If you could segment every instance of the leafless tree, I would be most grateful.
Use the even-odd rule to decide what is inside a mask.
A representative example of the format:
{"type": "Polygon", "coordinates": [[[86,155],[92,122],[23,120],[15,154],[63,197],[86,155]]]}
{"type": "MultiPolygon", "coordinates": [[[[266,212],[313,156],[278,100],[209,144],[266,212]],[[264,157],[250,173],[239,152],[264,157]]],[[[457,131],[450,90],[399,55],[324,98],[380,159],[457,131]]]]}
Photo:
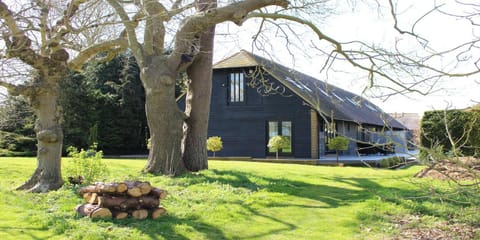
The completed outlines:
{"type": "MultiPolygon", "coordinates": [[[[75,14],[99,1],[74,1],[64,6],[60,2],[48,1],[49,6],[42,1],[19,5],[13,11],[2,2],[1,14],[6,50],[4,57],[17,59],[30,66],[27,71],[37,73],[32,84],[13,84],[4,80],[0,84],[14,94],[22,94],[30,97],[38,115],[37,133],[39,140],[39,167],[33,176],[40,176],[42,171],[59,166],[59,157],[48,159],[57,159],[53,167],[43,164],[42,155],[57,156],[61,145],[61,129],[59,123],[59,109],[56,99],[58,95],[58,83],[68,68],[78,68],[95,54],[104,50],[122,50],[128,46],[140,67],[142,83],[146,91],[146,111],[151,137],[151,148],[146,168],[147,172],[177,175],[190,170],[206,168],[206,154],[201,153],[196,161],[191,156],[201,148],[203,139],[206,135],[209,97],[194,93],[196,84],[205,82],[195,79],[207,79],[211,70],[209,39],[214,26],[224,22],[232,22],[240,26],[249,19],[257,19],[253,41],[254,48],[262,50],[272,42],[271,36],[279,37],[289,51],[294,46],[305,49],[308,45],[310,50],[323,57],[319,71],[327,75],[335,69],[336,64],[353,66],[366,74],[371,87],[382,87],[398,94],[413,92],[424,94],[430,93],[432,84],[442,78],[471,76],[479,72],[477,56],[479,39],[475,36],[447,49],[438,50],[416,28],[428,17],[443,10],[443,5],[434,5],[407,26],[402,24],[399,3],[392,0],[384,3],[376,1],[348,1],[352,8],[365,3],[390,17],[390,21],[397,37],[389,45],[383,46],[358,39],[338,40],[322,29],[322,21],[330,15],[334,15],[338,2],[325,0],[263,0],[219,1],[218,6],[212,5],[215,1],[106,0],[114,11],[116,16],[109,15],[107,8],[102,8],[106,18],[89,17],[91,21],[105,19],[100,25],[86,20],[73,24],[75,14]],[[187,113],[182,112],[177,106],[174,93],[175,83],[179,73],[186,71],[191,79],[190,91],[187,97],[187,113]],[[99,29],[98,26],[115,26],[116,17],[123,24],[122,30],[117,37],[91,37],[108,31],[117,32],[118,27],[99,29]],[[441,64],[443,58],[454,56],[452,63],[447,66],[441,64]],[[82,52],[70,61],[68,49],[82,52]],[[313,34],[314,38],[299,37],[299,30],[313,34]],[[201,122],[198,132],[193,131],[196,122],[201,122]],[[184,155],[181,147],[182,137],[186,143],[184,155]],[[420,50],[402,47],[415,44],[420,50]],[[186,121],[187,137],[183,135],[183,126],[186,121]],[[62,6],[65,11],[54,11],[62,6]],[[205,9],[201,4],[209,4],[205,9]],[[204,71],[198,70],[203,65],[204,71]]],[[[463,13],[459,17],[470,20],[473,29],[478,27],[476,12],[471,14],[463,13]]],[[[37,177],[33,177],[25,186],[32,187],[37,177]]],[[[478,9],[478,5],[459,2],[462,6],[472,6],[478,9]]],[[[442,15],[454,17],[459,14],[448,13],[442,15]]],[[[59,179],[59,169],[54,177],[48,179],[59,179]]],[[[44,184],[40,184],[43,189],[53,188],[44,184]]],[[[296,54],[290,51],[292,58],[296,54]]],[[[59,186],[59,181],[52,185],[59,186]]]]}
{"type": "MultiPolygon", "coordinates": [[[[175,175],[183,173],[188,170],[182,158],[181,144],[183,136],[183,129],[184,120],[188,117],[178,107],[175,100],[175,82],[179,73],[185,71],[192,63],[201,51],[202,34],[220,22],[231,21],[241,24],[246,17],[248,13],[269,6],[288,7],[288,2],[284,0],[250,0],[234,2],[229,4],[205,11],[189,11],[197,4],[202,4],[203,2],[184,3],[184,1],[174,1],[168,9],[166,3],[152,0],[135,1],[136,13],[132,16],[127,13],[128,6],[121,1],[113,0],[107,0],[123,21],[128,36],[129,46],[138,63],[141,70],[140,76],[146,92],[146,111],[151,137],[151,146],[146,171],[154,173],[159,173],[175,175]],[[166,51],[166,43],[167,29],[171,28],[171,22],[177,18],[181,18],[181,24],[173,31],[174,39],[171,51],[166,51]],[[134,18],[145,19],[142,44],[137,37],[136,27],[141,25],[135,24],[134,18]]],[[[193,66],[190,72],[195,72],[193,66]]]]}
{"type": "Polygon", "coordinates": [[[52,0],[22,1],[8,2],[0,1],[0,27],[2,32],[1,43],[3,47],[1,57],[2,65],[2,77],[0,81],[0,85],[8,90],[9,94],[25,96],[29,100],[37,118],[35,125],[36,136],[38,141],[37,148],[37,167],[30,179],[17,189],[44,192],[51,190],[58,189],[63,183],[61,175],[61,156],[63,135],[61,125],[61,115],[62,109],[58,102],[60,93],[59,84],[67,75],[71,69],[78,69],[85,62],[101,51],[107,50],[112,51],[123,49],[127,46],[126,40],[121,38],[114,40],[103,32],[101,37],[97,31],[113,20],[112,15],[105,11],[97,11],[102,8],[102,3],[97,1],[82,1],[74,0],[67,2],[52,0]],[[109,40],[101,44],[102,37],[109,40]]]}

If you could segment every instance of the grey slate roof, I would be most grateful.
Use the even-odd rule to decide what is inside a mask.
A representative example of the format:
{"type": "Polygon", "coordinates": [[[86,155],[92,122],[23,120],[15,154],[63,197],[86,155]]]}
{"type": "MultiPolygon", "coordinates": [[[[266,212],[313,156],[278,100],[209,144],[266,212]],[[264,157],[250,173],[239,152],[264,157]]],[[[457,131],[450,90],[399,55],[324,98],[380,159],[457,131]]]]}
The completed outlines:
{"type": "Polygon", "coordinates": [[[212,67],[215,69],[249,67],[260,67],[301,98],[320,114],[328,119],[332,118],[339,120],[354,122],[361,124],[367,124],[381,126],[385,126],[398,129],[406,129],[406,127],[383,111],[378,107],[369,101],[362,97],[307,75],[246,51],[243,50],[217,63],[212,67]]]}

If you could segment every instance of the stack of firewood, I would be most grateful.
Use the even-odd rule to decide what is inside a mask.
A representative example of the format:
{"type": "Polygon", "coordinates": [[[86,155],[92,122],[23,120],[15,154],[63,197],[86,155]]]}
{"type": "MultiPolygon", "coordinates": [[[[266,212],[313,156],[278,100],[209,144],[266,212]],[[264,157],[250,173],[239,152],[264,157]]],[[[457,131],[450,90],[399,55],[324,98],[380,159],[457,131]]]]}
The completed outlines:
{"type": "Polygon", "coordinates": [[[160,200],[166,198],[167,192],[161,189],[153,187],[149,182],[133,181],[124,181],[126,182],[108,183],[98,183],[85,187],[79,188],[77,192],[86,200],[86,203],[78,205],[75,209],[77,213],[83,216],[87,216],[93,218],[109,218],[124,219],[130,216],[136,219],[144,219],[148,217],[155,219],[166,213],[166,209],[160,206],[160,200]]]}

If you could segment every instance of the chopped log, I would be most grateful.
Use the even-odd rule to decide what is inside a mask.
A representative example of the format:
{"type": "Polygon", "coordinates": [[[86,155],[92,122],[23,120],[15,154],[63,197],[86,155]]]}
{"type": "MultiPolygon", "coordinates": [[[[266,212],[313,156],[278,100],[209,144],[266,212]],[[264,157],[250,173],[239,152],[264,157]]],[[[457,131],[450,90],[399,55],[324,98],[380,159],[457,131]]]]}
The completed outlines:
{"type": "Polygon", "coordinates": [[[138,197],[142,195],[140,188],[137,186],[136,186],[135,182],[131,181],[127,181],[124,183],[126,183],[128,188],[127,190],[127,194],[133,197],[138,197]]]}
{"type": "Polygon", "coordinates": [[[118,219],[124,219],[128,218],[128,213],[123,211],[113,210],[112,209],[112,214],[113,218],[118,219]]]}
{"type": "Polygon", "coordinates": [[[112,216],[112,212],[107,208],[103,208],[99,207],[96,205],[85,203],[87,204],[82,204],[75,207],[76,212],[83,216],[87,216],[91,218],[111,218],[112,216]]]}
{"type": "Polygon", "coordinates": [[[165,215],[167,211],[166,209],[162,207],[157,207],[159,208],[149,209],[149,215],[150,215],[152,219],[156,219],[162,216],[163,215],[165,215]]]}
{"type": "Polygon", "coordinates": [[[138,197],[138,201],[139,205],[143,207],[144,208],[156,208],[159,206],[160,202],[158,198],[151,196],[143,196],[139,198],[138,197]]]}
{"type": "Polygon", "coordinates": [[[126,199],[125,197],[107,196],[106,195],[104,196],[99,196],[98,199],[98,206],[100,207],[117,209],[118,208],[123,210],[126,208],[122,208],[120,207],[123,202],[127,200],[126,199]]]}
{"type": "Polygon", "coordinates": [[[89,217],[92,218],[111,218],[112,216],[112,215],[111,211],[107,208],[96,208],[95,210],[90,213],[89,217]]]}
{"type": "Polygon", "coordinates": [[[146,209],[140,209],[136,210],[133,210],[131,214],[133,218],[140,220],[147,218],[149,213],[146,209]]]}
{"type": "Polygon", "coordinates": [[[91,204],[97,204],[98,202],[98,193],[89,193],[89,195],[90,195],[88,200],[87,202],[91,204]]]}
{"type": "Polygon", "coordinates": [[[112,193],[116,192],[116,183],[105,183],[99,182],[95,184],[100,190],[101,193],[112,193]]]}
{"type": "Polygon", "coordinates": [[[138,188],[139,187],[142,194],[142,195],[146,195],[149,194],[152,188],[152,187],[149,182],[140,182],[138,183],[137,184],[138,188]]]}
{"type": "Polygon", "coordinates": [[[127,194],[133,197],[138,197],[142,196],[142,193],[139,187],[133,186],[131,187],[129,187],[127,191],[127,194]]]}
{"type": "Polygon", "coordinates": [[[167,192],[164,190],[158,188],[152,187],[151,192],[150,190],[150,195],[154,196],[160,199],[165,199],[167,195],[167,192]]]}
{"type": "Polygon", "coordinates": [[[110,196],[104,195],[98,197],[98,206],[102,207],[122,210],[133,209],[150,208],[154,208],[158,207],[160,202],[158,198],[151,196],[143,196],[135,198],[131,197],[123,196],[110,196]]]}
{"type": "Polygon", "coordinates": [[[120,182],[122,183],[117,183],[116,190],[116,192],[121,193],[123,193],[127,191],[128,189],[128,187],[126,183],[120,182]]]}
{"type": "Polygon", "coordinates": [[[137,198],[133,198],[129,197],[131,198],[126,198],[119,206],[120,208],[125,210],[130,209],[139,209],[142,207],[138,204],[138,200],[137,198]]]}
{"type": "Polygon", "coordinates": [[[100,191],[100,189],[95,185],[88,185],[90,186],[83,187],[78,189],[77,192],[79,194],[83,196],[83,194],[88,193],[99,193],[100,191]]]}
{"type": "Polygon", "coordinates": [[[108,183],[98,182],[94,184],[96,185],[91,185],[84,187],[78,189],[77,192],[81,195],[85,194],[86,193],[123,193],[127,191],[128,187],[126,183],[108,183]]]}
{"type": "Polygon", "coordinates": [[[86,202],[89,202],[90,198],[92,193],[83,193],[82,196],[86,202]]]}

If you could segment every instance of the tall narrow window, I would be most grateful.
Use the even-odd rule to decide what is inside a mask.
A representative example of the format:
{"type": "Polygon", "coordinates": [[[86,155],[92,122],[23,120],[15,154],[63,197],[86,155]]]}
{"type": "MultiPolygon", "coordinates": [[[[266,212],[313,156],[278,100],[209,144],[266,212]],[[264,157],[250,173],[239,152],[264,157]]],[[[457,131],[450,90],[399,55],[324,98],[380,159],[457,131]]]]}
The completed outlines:
{"type": "Polygon", "coordinates": [[[231,72],[229,81],[230,89],[229,87],[230,92],[229,97],[229,102],[234,103],[239,103],[244,102],[244,74],[240,72],[236,72],[238,73],[232,73],[231,72]]]}
{"type": "MultiPolygon", "coordinates": [[[[287,137],[289,140],[290,145],[286,148],[281,149],[280,153],[283,153],[284,155],[288,155],[292,153],[292,122],[290,121],[269,121],[268,124],[268,136],[269,140],[272,137],[280,135],[283,136],[287,137]]],[[[268,148],[268,153],[276,153],[270,148],[268,148]]]]}
{"type": "Polygon", "coordinates": [[[282,152],[285,153],[292,153],[292,144],[291,146],[292,138],[292,123],[289,121],[285,121],[281,122],[282,126],[281,131],[281,135],[286,137],[289,138],[289,142],[290,144],[288,148],[286,148],[282,149],[282,152]]]}

